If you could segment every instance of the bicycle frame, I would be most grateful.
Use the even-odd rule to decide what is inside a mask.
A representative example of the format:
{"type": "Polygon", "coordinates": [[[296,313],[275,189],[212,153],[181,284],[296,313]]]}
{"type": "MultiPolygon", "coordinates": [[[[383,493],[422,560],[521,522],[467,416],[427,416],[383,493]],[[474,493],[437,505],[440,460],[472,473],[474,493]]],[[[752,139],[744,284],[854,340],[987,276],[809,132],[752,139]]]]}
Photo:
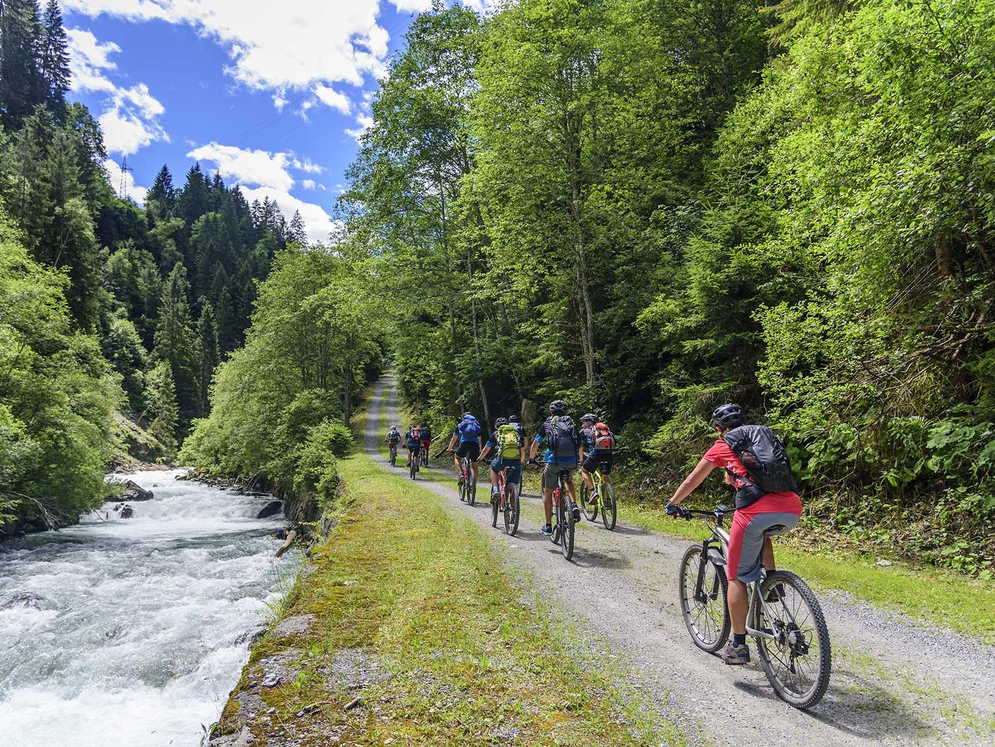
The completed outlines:
{"type": "MultiPolygon", "coordinates": [[[[714,588],[709,596],[705,594],[703,587],[706,563],[710,561],[724,567],[728,566],[726,561],[730,539],[729,535],[722,527],[723,513],[717,511],[712,514],[715,519],[715,525],[711,526],[712,536],[703,541],[694,596],[696,602],[705,603],[710,595],[714,601],[718,594],[718,588],[714,588]]],[[[747,615],[746,633],[753,637],[777,641],[778,636],[750,626],[749,622],[759,620],[757,604],[758,600],[761,608],[769,620],[773,616],[767,613],[770,608],[760,591],[766,572],[762,570],[760,577],[749,585],[750,603],[747,615]]],[[[790,610],[784,605],[785,611],[792,623],[796,622],[790,610]]],[[[717,587],[719,583],[716,577],[715,586],[717,587]]]]}

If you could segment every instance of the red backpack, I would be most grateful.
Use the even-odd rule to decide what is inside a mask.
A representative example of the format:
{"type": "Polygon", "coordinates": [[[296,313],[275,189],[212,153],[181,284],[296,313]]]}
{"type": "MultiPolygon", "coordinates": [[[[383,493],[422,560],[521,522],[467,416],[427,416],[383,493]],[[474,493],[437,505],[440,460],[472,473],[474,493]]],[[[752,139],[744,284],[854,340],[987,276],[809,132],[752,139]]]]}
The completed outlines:
{"type": "Polygon", "coordinates": [[[591,433],[591,439],[596,450],[605,451],[610,451],[614,449],[616,444],[615,438],[608,425],[602,422],[597,422],[591,433]]]}

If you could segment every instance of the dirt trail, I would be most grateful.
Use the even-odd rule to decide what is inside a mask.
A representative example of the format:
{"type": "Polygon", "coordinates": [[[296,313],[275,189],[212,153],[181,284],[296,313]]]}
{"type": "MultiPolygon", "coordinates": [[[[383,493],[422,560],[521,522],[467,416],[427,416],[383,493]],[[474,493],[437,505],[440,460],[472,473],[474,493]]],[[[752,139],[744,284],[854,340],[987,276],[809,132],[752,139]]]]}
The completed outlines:
{"type": "MultiPolygon", "coordinates": [[[[906,618],[847,600],[845,594],[820,594],[833,642],[834,666],[830,689],[822,703],[810,712],[797,711],[778,700],[758,663],[738,668],[725,667],[719,658],[702,653],[692,643],[680,615],[676,597],[677,566],[688,541],[625,525],[624,501],[617,530],[609,532],[584,520],[578,527],[574,562],[565,562],[557,547],[539,533],[540,509],[536,501],[526,501],[519,533],[515,538],[491,528],[485,486],[479,492],[485,497],[472,508],[460,502],[454,485],[420,480],[420,484],[439,496],[451,510],[470,517],[492,534],[510,564],[524,567],[571,626],[596,653],[611,647],[627,660],[633,687],[686,733],[690,744],[827,746],[832,745],[991,744],[995,734],[995,649],[942,629],[914,625],[906,618]]],[[[386,408],[388,422],[397,423],[396,393],[392,376],[378,383],[367,435],[367,451],[389,469],[377,452],[381,406],[386,408]]]]}

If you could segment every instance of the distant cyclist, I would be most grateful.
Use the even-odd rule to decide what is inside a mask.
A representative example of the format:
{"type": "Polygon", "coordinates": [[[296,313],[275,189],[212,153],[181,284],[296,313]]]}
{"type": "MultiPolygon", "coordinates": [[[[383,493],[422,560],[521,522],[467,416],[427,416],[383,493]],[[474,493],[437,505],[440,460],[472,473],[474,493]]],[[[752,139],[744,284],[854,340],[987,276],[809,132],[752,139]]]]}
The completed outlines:
{"type": "Polygon", "coordinates": [[[401,441],[401,435],[396,425],[392,425],[384,440],[389,444],[392,453],[395,453],[399,442],[401,441]]]}
{"type": "Polygon", "coordinates": [[[466,412],[453,431],[447,450],[453,452],[455,446],[454,461],[457,475],[461,475],[461,461],[464,456],[470,458],[475,484],[479,479],[479,474],[477,462],[481,451],[481,437],[482,429],[478,421],[472,413],[466,412]]]}
{"type": "Polygon", "coordinates": [[[593,496],[595,488],[592,474],[598,470],[606,484],[611,484],[611,475],[614,459],[615,438],[606,424],[602,422],[594,413],[588,413],[581,417],[581,433],[583,445],[581,473],[582,478],[593,496]]]}
{"type": "Polygon", "coordinates": [[[491,503],[497,503],[500,491],[499,478],[499,472],[504,471],[506,480],[512,484],[520,483],[521,463],[524,441],[520,434],[519,429],[506,418],[498,418],[495,422],[495,429],[490,435],[480,456],[482,461],[487,459],[492,452],[495,456],[491,464],[491,503]]]}
{"type": "Polygon", "coordinates": [[[543,474],[543,499],[546,523],[541,529],[542,533],[548,535],[552,533],[553,491],[558,487],[558,476],[561,470],[567,472],[565,484],[571,502],[570,505],[573,521],[580,521],[580,510],[576,502],[576,491],[571,474],[577,469],[581,447],[581,437],[572,420],[568,415],[568,406],[563,400],[556,400],[550,404],[550,417],[544,422],[531,447],[530,458],[535,460],[540,444],[545,447],[543,459],[546,465],[543,474]]]}
{"type": "Polygon", "coordinates": [[[408,467],[410,468],[413,462],[417,466],[421,446],[421,442],[419,429],[416,424],[412,424],[407,432],[405,436],[405,446],[408,451],[408,467]]]}
{"type": "Polygon", "coordinates": [[[731,528],[726,570],[728,581],[728,605],[734,636],[722,656],[726,664],[739,665],[750,663],[750,651],[746,641],[746,619],[748,612],[747,584],[755,582],[761,575],[761,565],[768,573],[775,570],[773,546],[765,532],[780,533],[794,528],[799,520],[802,508],[784,447],[768,427],[744,424],[743,409],[734,404],[726,404],[715,409],[709,422],[719,437],[676,491],[666,506],[668,515],[680,514],[677,506],[701,484],[713,469],[726,469],[726,481],[736,488],[735,513],[731,528]],[[762,474],[766,490],[759,485],[757,474],[762,474]],[[752,473],[743,462],[753,466],[752,473]]]}
{"type": "Polygon", "coordinates": [[[419,433],[422,446],[426,454],[430,453],[430,448],[432,440],[432,435],[430,426],[427,424],[422,424],[419,429],[419,433]]]}

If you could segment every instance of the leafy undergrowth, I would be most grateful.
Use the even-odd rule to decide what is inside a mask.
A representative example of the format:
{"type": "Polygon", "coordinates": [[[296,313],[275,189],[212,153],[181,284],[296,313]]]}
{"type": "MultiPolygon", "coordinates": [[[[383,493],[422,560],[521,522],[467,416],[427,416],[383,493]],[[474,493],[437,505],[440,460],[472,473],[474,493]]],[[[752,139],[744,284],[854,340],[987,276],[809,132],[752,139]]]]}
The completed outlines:
{"type": "Polygon", "coordinates": [[[621,699],[603,671],[583,664],[581,658],[552,627],[550,615],[500,567],[486,538],[469,520],[451,517],[427,491],[384,471],[362,454],[341,461],[348,509],[329,540],[313,552],[310,571],[290,595],[283,618],[313,615],[306,632],[287,638],[270,634],[254,649],[252,661],[216,733],[235,733],[241,727],[238,704],[259,694],[264,702],[248,726],[263,745],[329,745],[468,745],[493,744],[594,746],[674,744],[682,740],[664,724],[661,731],[621,699]],[[294,672],[275,687],[260,686],[257,672],[285,658],[294,672]]]}

